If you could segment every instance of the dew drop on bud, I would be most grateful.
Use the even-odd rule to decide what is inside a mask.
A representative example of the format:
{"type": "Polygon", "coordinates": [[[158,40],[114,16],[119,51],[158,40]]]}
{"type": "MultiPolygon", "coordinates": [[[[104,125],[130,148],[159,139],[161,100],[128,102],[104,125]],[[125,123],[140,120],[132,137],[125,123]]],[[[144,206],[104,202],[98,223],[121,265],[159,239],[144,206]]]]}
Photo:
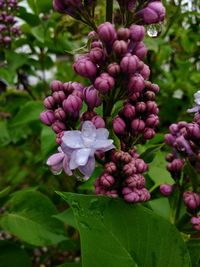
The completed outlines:
{"type": "Polygon", "coordinates": [[[162,29],[162,24],[160,23],[158,24],[153,24],[148,26],[147,28],[147,32],[148,36],[154,38],[156,37],[161,33],[162,29]]]}

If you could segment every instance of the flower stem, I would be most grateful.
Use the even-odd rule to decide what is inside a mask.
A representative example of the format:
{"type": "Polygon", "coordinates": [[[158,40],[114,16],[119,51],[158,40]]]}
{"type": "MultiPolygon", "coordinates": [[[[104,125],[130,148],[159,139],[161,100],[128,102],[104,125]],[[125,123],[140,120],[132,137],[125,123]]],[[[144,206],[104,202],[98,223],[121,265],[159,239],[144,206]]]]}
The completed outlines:
{"type": "Polygon", "coordinates": [[[113,9],[113,0],[106,0],[106,21],[111,22],[112,24],[113,9]]]}

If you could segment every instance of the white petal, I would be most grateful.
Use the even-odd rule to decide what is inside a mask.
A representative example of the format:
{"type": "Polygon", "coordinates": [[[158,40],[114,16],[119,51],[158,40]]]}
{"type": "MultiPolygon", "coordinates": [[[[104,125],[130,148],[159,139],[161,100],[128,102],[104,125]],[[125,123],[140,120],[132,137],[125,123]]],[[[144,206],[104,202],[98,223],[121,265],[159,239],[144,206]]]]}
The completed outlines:
{"type": "Polygon", "coordinates": [[[82,131],[81,129],[82,137],[82,138],[84,142],[84,146],[86,147],[90,147],[95,140],[96,136],[96,128],[93,123],[89,121],[85,121],[82,126],[82,131]]]}
{"type": "Polygon", "coordinates": [[[92,156],[90,156],[86,165],[84,166],[79,166],[79,169],[82,174],[84,174],[85,177],[84,178],[85,181],[89,179],[91,176],[95,168],[95,158],[92,156]]]}
{"type": "Polygon", "coordinates": [[[65,145],[70,148],[76,149],[78,148],[82,148],[83,146],[83,141],[81,137],[81,132],[79,131],[67,131],[64,133],[64,137],[63,135],[62,140],[64,144],[65,145]]]}
{"type": "Polygon", "coordinates": [[[73,154],[72,152],[69,164],[69,168],[72,170],[76,169],[78,166],[78,164],[76,162],[76,151],[77,153],[76,149],[74,152],[73,150],[73,154]]]}
{"type": "Polygon", "coordinates": [[[105,140],[97,139],[93,145],[93,148],[97,150],[103,150],[109,147],[113,144],[113,140],[109,139],[105,140]]]}
{"type": "Polygon", "coordinates": [[[195,100],[194,101],[196,104],[200,106],[200,91],[197,91],[194,95],[195,100]]]}
{"type": "Polygon", "coordinates": [[[71,176],[72,174],[72,173],[69,167],[69,157],[67,156],[66,155],[63,161],[63,169],[67,175],[71,176]]]}
{"type": "Polygon", "coordinates": [[[83,166],[87,164],[88,160],[89,157],[92,152],[92,150],[91,149],[85,148],[86,149],[81,149],[76,151],[76,162],[78,166],[83,166]]]}
{"type": "Polygon", "coordinates": [[[96,139],[107,139],[109,135],[109,131],[105,128],[100,128],[96,130],[96,139]]]}
{"type": "Polygon", "coordinates": [[[196,106],[192,108],[187,110],[188,113],[195,113],[199,111],[200,110],[200,106],[196,106]]]}
{"type": "Polygon", "coordinates": [[[48,158],[47,162],[45,163],[49,166],[52,166],[62,163],[64,157],[64,153],[56,153],[54,154],[48,158]]]}

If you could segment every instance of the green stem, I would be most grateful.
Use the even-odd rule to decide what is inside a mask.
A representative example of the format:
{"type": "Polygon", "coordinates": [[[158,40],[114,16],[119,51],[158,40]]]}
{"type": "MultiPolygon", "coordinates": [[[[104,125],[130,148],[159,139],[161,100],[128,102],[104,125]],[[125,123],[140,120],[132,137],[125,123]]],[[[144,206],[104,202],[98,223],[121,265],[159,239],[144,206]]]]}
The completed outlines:
{"type": "Polygon", "coordinates": [[[113,9],[113,0],[106,0],[106,21],[108,21],[112,23],[113,9]]]}

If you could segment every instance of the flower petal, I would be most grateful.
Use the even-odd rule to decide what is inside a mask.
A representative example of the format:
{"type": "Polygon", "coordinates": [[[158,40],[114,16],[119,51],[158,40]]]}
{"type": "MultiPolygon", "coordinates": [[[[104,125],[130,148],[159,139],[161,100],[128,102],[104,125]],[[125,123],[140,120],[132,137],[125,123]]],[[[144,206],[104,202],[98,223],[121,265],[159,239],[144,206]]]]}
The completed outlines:
{"type": "Polygon", "coordinates": [[[82,166],[86,165],[89,157],[92,152],[92,150],[88,148],[83,148],[85,149],[80,149],[76,151],[76,162],[78,166],[82,166]]]}
{"type": "Polygon", "coordinates": [[[64,153],[60,152],[61,153],[56,153],[49,157],[46,163],[48,166],[52,166],[62,163],[64,157],[64,153]]]}
{"type": "Polygon", "coordinates": [[[90,156],[86,165],[84,166],[79,166],[79,168],[78,168],[81,173],[84,174],[85,178],[84,176],[84,179],[86,182],[91,176],[95,168],[95,158],[92,156],[90,156]]]}
{"type": "Polygon", "coordinates": [[[68,131],[64,132],[64,137],[63,135],[62,140],[64,144],[65,145],[70,148],[76,149],[84,147],[83,146],[83,141],[81,136],[81,132],[76,130],[77,131],[68,131]]]}
{"type": "Polygon", "coordinates": [[[195,113],[199,111],[200,110],[200,106],[196,106],[192,108],[187,110],[188,113],[195,113]]]}
{"type": "Polygon", "coordinates": [[[72,172],[69,167],[69,157],[67,156],[65,156],[63,162],[63,168],[66,174],[70,176],[72,175],[72,172]]]}
{"type": "Polygon", "coordinates": [[[96,130],[96,139],[107,139],[109,135],[109,131],[105,128],[100,128],[96,130]]]}
{"type": "Polygon", "coordinates": [[[103,150],[108,148],[113,144],[113,140],[109,139],[105,140],[98,139],[94,142],[93,147],[94,149],[99,150],[103,150]]]}
{"type": "Polygon", "coordinates": [[[194,95],[195,100],[194,101],[196,104],[200,106],[200,91],[197,91],[194,95]]]}
{"type": "Polygon", "coordinates": [[[85,121],[82,126],[81,134],[82,132],[82,138],[84,142],[85,147],[90,147],[95,140],[96,136],[96,128],[93,123],[89,121],[85,121]]]}
{"type": "Polygon", "coordinates": [[[70,161],[69,164],[69,168],[72,170],[76,169],[78,166],[78,164],[76,162],[77,150],[74,150],[72,154],[71,155],[70,161]]]}

